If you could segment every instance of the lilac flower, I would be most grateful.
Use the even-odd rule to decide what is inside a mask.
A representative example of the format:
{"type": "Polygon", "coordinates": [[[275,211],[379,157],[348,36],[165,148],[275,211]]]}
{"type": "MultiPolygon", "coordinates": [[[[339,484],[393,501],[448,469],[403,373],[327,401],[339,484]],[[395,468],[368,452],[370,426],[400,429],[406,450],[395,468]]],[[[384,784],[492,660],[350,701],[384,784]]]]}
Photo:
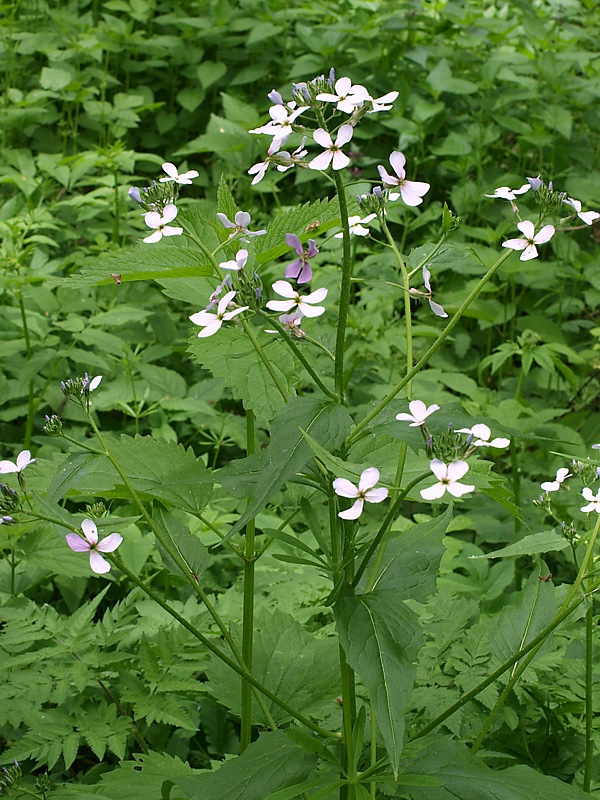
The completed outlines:
{"type": "Polygon", "coordinates": [[[334,93],[321,93],[317,95],[316,99],[322,101],[336,103],[337,110],[350,114],[354,111],[355,107],[362,105],[365,101],[369,99],[369,94],[365,87],[361,85],[352,85],[350,77],[342,77],[335,82],[334,93]]]}
{"type": "Polygon", "coordinates": [[[396,415],[396,420],[403,421],[411,421],[410,427],[414,427],[423,425],[427,417],[439,409],[439,405],[433,404],[428,407],[422,400],[414,400],[409,403],[409,408],[410,414],[402,413],[396,415]]]}
{"type": "Polygon", "coordinates": [[[301,296],[292,286],[288,281],[280,280],[271,285],[274,291],[281,296],[288,299],[282,300],[274,300],[267,302],[266,307],[273,311],[290,312],[296,308],[304,317],[313,318],[322,315],[325,311],[325,306],[313,305],[324,300],[328,292],[327,288],[321,288],[305,296],[301,296]]]}
{"type": "Polygon", "coordinates": [[[277,171],[284,172],[294,166],[306,156],[308,151],[304,147],[307,137],[304,136],[301,143],[291,154],[289,151],[280,151],[273,160],[276,164],[277,171]]]}
{"type": "Polygon", "coordinates": [[[0,461],[0,474],[16,473],[20,473],[30,464],[35,462],[35,459],[31,458],[31,454],[29,450],[23,450],[18,455],[16,459],[16,463],[6,460],[0,461]]]}
{"type": "Polygon", "coordinates": [[[534,192],[538,192],[543,184],[543,179],[542,181],[539,174],[536,178],[531,178],[527,177],[526,179],[534,192]]]}
{"type": "Polygon", "coordinates": [[[171,227],[167,224],[173,221],[177,215],[177,207],[173,204],[167,204],[163,210],[162,215],[156,211],[151,211],[145,214],[144,219],[149,228],[154,228],[155,232],[142,240],[146,243],[154,243],[160,241],[163,236],[170,236],[181,235],[184,230],[180,227],[171,227]]]}
{"type": "Polygon", "coordinates": [[[195,170],[190,170],[184,173],[180,174],[174,164],[170,162],[163,162],[162,167],[167,176],[160,178],[160,182],[168,182],[173,181],[178,184],[182,185],[191,184],[193,178],[199,177],[199,173],[195,170]]]}
{"type": "Polygon", "coordinates": [[[454,461],[447,465],[439,459],[434,459],[430,461],[430,469],[438,479],[438,483],[420,491],[421,496],[427,500],[432,500],[441,498],[447,491],[455,497],[460,497],[465,494],[474,490],[474,485],[466,485],[458,482],[467,472],[469,467],[466,461],[454,461]]]}
{"type": "Polygon", "coordinates": [[[242,312],[248,309],[248,306],[235,308],[231,311],[225,311],[236,295],[237,291],[230,291],[219,300],[216,314],[210,313],[207,308],[188,317],[192,323],[203,327],[203,330],[198,333],[198,338],[205,338],[211,336],[219,330],[224,321],[229,321],[242,312]]]}
{"type": "MultiPolygon", "coordinates": [[[[349,228],[350,235],[365,236],[370,235],[370,230],[364,226],[375,218],[376,214],[372,213],[363,218],[358,215],[353,215],[348,218],[349,228]]],[[[343,231],[335,234],[334,238],[343,238],[343,231]]]]}
{"type": "Polygon", "coordinates": [[[594,221],[600,217],[600,213],[595,211],[581,212],[582,206],[580,201],[568,198],[562,201],[573,208],[580,219],[587,225],[592,225],[594,221]]]}
{"type": "Polygon", "coordinates": [[[313,239],[309,240],[308,248],[304,250],[301,242],[298,236],[294,234],[289,233],[285,236],[287,245],[293,248],[299,257],[291,264],[286,267],[285,273],[285,277],[294,279],[300,284],[309,282],[312,278],[312,269],[308,260],[317,255],[319,251],[313,239]]]}
{"type": "Polygon", "coordinates": [[[406,180],[406,174],[404,168],[406,161],[405,155],[398,151],[393,151],[389,158],[390,163],[397,176],[391,176],[382,165],[377,166],[382,182],[386,188],[398,187],[401,194],[390,192],[389,196],[392,201],[396,200],[400,195],[405,204],[413,207],[423,203],[423,196],[429,191],[430,187],[429,183],[422,182],[410,181],[406,180]]]}
{"type": "Polygon", "coordinates": [[[244,267],[247,261],[248,257],[248,251],[245,249],[240,249],[236,255],[235,260],[231,260],[226,262],[219,263],[219,268],[236,271],[241,271],[244,267]]]}
{"type": "Polygon", "coordinates": [[[472,426],[472,428],[464,428],[457,431],[459,433],[465,433],[474,438],[472,442],[474,447],[487,446],[497,448],[507,448],[510,444],[510,439],[506,438],[495,438],[490,441],[491,431],[489,427],[483,423],[479,423],[472,426]]]}
{"type": "Polygon", "coordinates": [[[600,514],[600,488],[595,496],[589,487],[585,487],[582,491],[582,495],[584,499],[588,501],[588,505],[581,507],[580,511],[588,513],[594,511],[600,514]]]}
{"type": "Polygon", "coordinates": [[[533,184],[527,183],[521,186],[520,188],[512,190],[506,186],[502,186],[495,189],[493,194],[486,194],[485,196],[489,198],[499,198],[514,201],[517,195],[525,194],[531,188],[533,184]]]}
{"type": "Polygon", "coordinates": [[[98,532],[95,523],[89,519],[84,519],[81,525],[85,540],[76,534],[71,533],[66,535],[66,542],[70,549],[75,552],[89,552],[90,566],[93,571],[98,574],[103,574],[109,572],[111,567],[109,562],[100,555],[100,552],[112,552],[116,550],[123,541],[123,537],[117,533],[112,533],[105,537],[102,541],[98,541],[98,532]]]}
{"type": "Polygon", "coordinates": [[[309,168],[315,170],[324,170],[328,168],[331,163],[334,170],[339,170],[345,168],[350,162],[349,157],[341,151],[342,145],[350,141],[353,135],[353,127],[347,124],[340,126],[335,143],[333,142],[329,133],[321,128],[317,129],[313,135],[314,140],[326,150],[309,163],[309,168]]]}
{"type": "Polygon", "coordinates": [[[524,234],[525,238],[506,240],[501,246],[515,250],[523,250],[519,260],[530,260],[538,256],[538,252],[535,245],[547,242],[551,239],[555,232],[554,226],[550,225],[545,225],[536,235],[534,223],[528,220],[525,220],[517,224],[518,229],[524,234]]]}
{"type": "Polygon", "coordinates": [[[234,228],[233,232],[229,236],[230,239],[239,233],[243,233],[246,235],[254,236],[263,235],[267,233],[266,229],[253,232],[249,230],[247,226],[250,224],[251,217],[248,212],[239,211],[235,215],[234,222],[230,221],[224,213],[217,213],[217,217],[225,228],[234,228]]]}
{"type": "Polygon", "coordinates": [[[14,518],[8,515],[3,515],[0,519],[0,525],[5,524],[10,525],[14,523],[14,518]]]}
{"type": "Polygon", "coordinates": [[[374,503],[380,503],[388,497],[388,490],[382,487],[377,489],[373,488],[379,480],[380,475],[379,470],[374,467],[371,467],[364,470],[361,474],[357,487],[348,480],[344,478],[338,478],[333,481],[333,486],[335,493],[339,496],[356,500],[351,508],[338,513],[339,518],[352,520],[357,519],[362,514],[363,508],[365,502],[374,503]]]}
{"type": "Polygon", "coordinates": [[[140,190],[138,187],[131,187],[128,191],[129,197],[137,203],[142,204],[142,200],[140,190]]]}
{"type": "Polygon", "coordinates": [[[281,94],[275,90],[273,90],[267,94],[268,97],[271,102],[278,105],[283,105],[283,99],[281,94]]]}
{"type": "Polygon", "coordinates": [[[569,477],[572,477],[572,473],[568,472],[568,468],[559,468],[556,473],[556,477],[554,481],[548,481],[541,484],[542,489],[547,492],[551,492],[558,491],[563,482],[569,477]]]}

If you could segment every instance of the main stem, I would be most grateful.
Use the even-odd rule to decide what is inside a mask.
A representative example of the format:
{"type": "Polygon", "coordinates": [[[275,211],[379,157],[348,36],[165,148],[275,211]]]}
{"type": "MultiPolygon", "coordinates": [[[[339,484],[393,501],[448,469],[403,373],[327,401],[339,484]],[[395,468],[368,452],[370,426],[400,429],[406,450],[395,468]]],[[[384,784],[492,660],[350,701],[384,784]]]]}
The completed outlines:
{"type": "Polygon", "coordinates": [[[339,203],[343,237],[343,249],[342,272],[335,349],[335,364],[334,371],[336,392],[343,403],[345,385],[344,376],[344,362],[345,336],[350,303],[351,285],[351,272],[352,266],[350,236],[348,220],[348,211],[345,187],[339,171],[333,170],[333,174],[339,203]]]}
{"type": "MultiPolygon", "coordinates": [[[[245,531],[243,608],[242,658],[247,670],[252,671],[253,645],[254,591],[255,581],[255,520],[253,519],[247,523],[245,531]]],[[[250,743],[251,739],[252,715],[252,685],[242,678],[241,695],[241,719],[240,752],[244,751],[250,743]]],[[[247,453],[248,457],[255,453],[255,439],[254,416],[252,411],[248,409],[246,413],[247,453]]]]}

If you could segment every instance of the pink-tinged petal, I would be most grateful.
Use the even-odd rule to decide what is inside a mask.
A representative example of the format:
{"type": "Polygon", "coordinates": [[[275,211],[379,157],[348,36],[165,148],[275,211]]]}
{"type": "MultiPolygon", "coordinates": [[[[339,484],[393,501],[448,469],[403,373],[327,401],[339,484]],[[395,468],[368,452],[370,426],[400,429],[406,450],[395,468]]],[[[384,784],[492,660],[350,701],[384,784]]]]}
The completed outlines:
{"type": "Polygon", "coordinates": [[[95,390],[100,384],[102,380],[103,376],[95,376],[91,381],[89,386],[89,390],[90,392],[95,390]]]}
{"type": "Polygon", "coordinates": [[[303,302],[309,303],[309,304],[322,302],[326,298],[328,293],[328,288],[322,287],[318,289],[307,295],[302,298],[303,302]]]}
{"type": "Polygon", "coordinates": [[[207,338],[215,334],[219,330],[222,325],[222,319],[217,319],[216,321],[209,324],[201,331],[197,334],[199,338],[207,338]]]}
{"type": "Polygon", "coordinates": [[[340,77],[336,82],[334,87],[337,94],[336,100],[340,97],[348,94],[352,87],[351,79],[348,77],[340,77]]]}
{"type": "Polygon", "coordinates": [[[424,419],[427,415],[427,409],[426,405],[423,401],[419,400],[414,400],[409,403],[409,409],[411,413],[415,419],[424,419]]]}
{"type": "Polygon", "coordinates": [[[351,508],[344,511],[339,512],[338,516],[343,519],[352,520],[359,518],[363,511],[364,501],[358,498],[351,508]]]}
{"type": "Polygon", "coordinates": [[[175,236],[182,235],[183,231],[182,227],[164,226],[162,229],[162,234],[165,236],[175,236]]]}
{"type": "Polygon", "coordinates": [[[111,567],[109,562],[104,558],[95,550],[90,550],[90,566],[93,571],[98,574],[104,574],[110,571],[111,567]]]}
{"type": "Polygon", "coordinates": [[[446,479],[448,474],[448,468],[446,464],[442,461],[438,459],[432,459],[429,466],[431,470],[434,474],[440,481],[446,479]]]}
{"type": "Polygon", "coordinates": [[[90,519],[84,519],[81,524],[81,528],[84,534],[86,539],[91,545],[95,545],[98,540],[98,533],[97,528],[94,522],[90,519]]]}
{"type": "Polygon", "coordinates": [[[393,151],[389,158],[390,163],[392,167],[400,179],[405,179],[405,172],[404,168],[406,161],[406,159],[402,152],[397,151],[393,151]]]}
{"type": "Polygon", "coordinates": [[[341,126],[338,132],[336,140],[336,146],[340,147],[352,139],[354,130],[352,126],[347,124],[341,126]]]}
{"type": "Polygon", "coordinates": [[[509,248],[515,250],[523,250],[529,246],[528,241],[524,239],[511,239],[502,243],[502,247],[509,248]]]}
{"type": "Polygon", "coordinates": [[[414,418],[411,414],[405,413],[400,413],[396,415],[395,419],[399,421],[406,421],[411,422],[411,426],[415,426],[421,423],[415,422],[414,418]]]}
{"type": "Polygon", "coordinates": [[[536,244],[545,243],[551,239],[555,232],[555,227],[552,225],[546,225],[537,233],[533,240],[536,244]]]}
{"type": "Polygon", "coordinates": [[[144,219],[147,226],[151,228],[157,228],[161,223],[161,217],[159,213],[155,211],[150,211],[144,215],[144,219]]]}
{"type": "Polygon", "coordinates": [[[379,470],[373,466],[364,470],[361,474],[358,487],[359,491],[363,492],[375,486],[379,479],[380,475],[379,470]]]}
{"type": "Polygon", "coordinates": [[[314,141],[321,145],[321,146],[325,148],[329,148],[333,146],[333,142],[329,133],[323,129],[320,128],[314,131],[313,136],[314,141]]]}
{"type": "Polygon", "coordinates": [[[19,470],[18,466],[13,462],[6,460],[2,460],[4,461],[0,461],[0,474],[5,474],[12,473],[20,471],[19,470]]]}
{"type": "Polygon", "coordinates": [[[272,289],[278,294],[283,297],[296,300],[298,294],[294,287],[287,281],[279,280],[272,284],[272,289]]]}
{"type": "Polygon", "coordinates": [[[224,314],[229,304],[235,297],[237,293],[235,290],[233,290],[226,293],[221,299],[218,304],[218,315],[224,314]]]}
{"type": "Polygon", "coordinates": [[[248,227],[250,223],[251,219],[251,215],[247,212],[242,211],[238,211],[235,215],[234,219],[237,227],[244,228],[248,227]]]}
{"type": "Polygon", "coordinates": [[[347,498],[356,498],[358,494],[358,488],[345,478],[338,478],[333,481],[333,489],[337,495],[347,498]]]}
{"type": "Polygon", "coordinates": [[[447,473],[448,479],[453,482],[459,480],[468,472],[469,466],[466,461],[459,460],[451,462],[448,466],[447,473]]]}
{"type": "Polygon", "coordinates": [[[451,484],[446,487],[449,493],[455,497],[460,497],[470,492],[474,491],[475,488],[474,485],[466,485],[455,482],[451,484]]]}
{"type": "Polygon", "coordinates": [[[242,268],[234,259],[229,261],[220,263],[219,266],[222,269],[238,271],[242,268]]]}
{"type": "Polygon", "coordinates": [[[310,161],[308,165],[310,169],[321,171],[325,171],[329,166],[333,158],[333,152],[330,150],[326,150],[311,161],[310,161]]]}
{"type": "Polygon", "coordinates": [[[344,169],[350,163],[350,159],[347,155],[340,151],[335,151],[333,154],[332,165],[332,169],[337,170],[344,169]]]}
{"type": "Polygon", "coordinates": [[[303,315],[308,318],[315,318],[321,315],[326,311],[325,307],[321,306],[317,306],[311,305],[304,303],[300,303],[299,308],[303,315]]]}
{"type": "Polygon", "coordinates": [[[487,442],[491,435],[491,430],[486,424],[482,423],[478,423],[473,426],[469,432],[473,434],[474,436],[487,442]]]}
{"type": "Polygon", "coordinates": [[[175,180],[178,176],[178,171],[176,167],[173,163],[169,162],[165,162],[162,164],[162,168],[169,178],[161,178],[161,182],[166,180],[171,179],[175,180]]]}
{"type": "Polygon", "coordinates": [[[270,310],[281,312],[286,312],[290,311],[293,307],[297,305],[296,300],[271,300],[266,303],[266,307],[270,310]]]}
{"type": "Polygon", "coordinates": [[[312,258],[318,255],[319,251],[317,247],[316,248],[316,243],[314,239],[309,239],[309,244],[307,250],[307,258],[312,258]]]}
{"type": "Polygon", "coordinates": [[[374,503],[379,503],[383,501],[387,498],[388,494],[388,489],[381,487],[380,488],[372,489],[365,493],[365,498],[367,502],[374,503]]]}
{"type": "Polygon", "coordinates": [[[385,168],[379,164],[378,169],[382,182],[387,185],[394,185],[392,186],[398,185],[399,179],[395,177],[390,175],[385,168]]]}
{"type": "Polygon", "coordinates": [[[445,494],[446,486],[438,482],[432,486],[422,490],[420,490],[421,497],[426,500],[432,500],[441,498],[445,494]]]}
{"type": "Polygon", "coordinates": [[[592,225],[594,221],[600,217],[600,213],[593,211],[587,212],[582,212],[577,215],[584,223],[588,225],[592,225]]]}
{"type": "Polygon", "coordinates": [[[285,237],[286,243],[289,247],[292,247],[298,255],[303,255],[303,249],[302,244],[299,238],[296,234],[287,233],[285,237]]]}
{"type": "Polygon", "coordinates": [[[79,535],[73,533],[69,533],[65,537],[67,544],[72,551],[77,552],[86,552],[90,550],[90,543],[82,539],[79,535]]]}
{"type": "Polygon", "coordinates": [[[189,316],[190,321],[197,325],[205,326],[213,323],[217,318],[215,314],[203,310],[201,311],[189,316]]]}
{"type": "Polygon", "coordinates": [[[439,304],[435,302],[430,298],[428,300],[431,309],[433,313],[439,317],[443,318],[447,318],[448,316],[443,307],[439,304]]]}
{"type": "MultiPolygon", "coordinates": [[[[303,284],[309,282],[312,278],[312,269],[309,263],[303,263],[302,267],[298,276],[297,281],[298,285],[303,284]]],[[[287,272],[286,275],[287,278],[287,272]]]]}
{"type": "Polygon", "coordinates": [[[403,202],[408,206],[415,207],[423,202],[423,195],[429,190],[430,186],[429,184],[422,182],[405,181],[400,187],[400,191],[403,202]]]}
{"type": "Polygon", "coordinates": [[[422,275],[424,284],[426,288],[430,293],[431,291],[430,278],[431,273],[430,272],[425,265],[422,270],[422,275]]]}
{"type": "Polygon", "coordinates": [[[338,102],[339,98],[337,95],[329,93],[321,93],[316,96],[316,99],[320,101],[331,102],[338,102]]]}
{"type": "Polygon", "coordinates": [[[523,220],[517,224],[517,228],[522,232],[527,240],[532,240],[534,236],[535,230],[534,223],[529,220],[523,220]]]}
{"type": "Polygon", "coordinates": [[[116,533],[111,533],[99,542],[97,546],[97,549],[102,552],[112,552],[118,548],[122,542],[123,538],[120,534],[116,533]]]}
{"type": "Polygon", "coordinates": [[[163,235],[162,232],[158,230],[143,239],[144,243],[155,243],[161,240],[163,235]]]}
{"type": "Polygon", "coordinates": [[[16,464],[19,470],[20,471],[24,469],[28,464],[32,463],[36,460],[31,458],[31,454],[29,450],[24,450],[19,453],[16,460],[16,464]]]}
{"type": "Polygon", "coordinates": [[[219,220],[223,225],[224,227],[229,228],[236,228],[235,224],[228,219],[225,214],[221,213],[217,213],[216,215],[219,220]]]}
{"type": "Polygon", "coordinates": [[[244,307],[239,307],[231,311],[230,311],[223,315],[224,320],[228,321],[232,319],[236,316],[249,308],[248,305],[244,307]]]}
{"type": "Polygon", "coordinates": [[[523,251],[520,257],[520,261],[527,261],[535,258],[538,256],[538,252],[534,244],[529,244],[523,251]]]}

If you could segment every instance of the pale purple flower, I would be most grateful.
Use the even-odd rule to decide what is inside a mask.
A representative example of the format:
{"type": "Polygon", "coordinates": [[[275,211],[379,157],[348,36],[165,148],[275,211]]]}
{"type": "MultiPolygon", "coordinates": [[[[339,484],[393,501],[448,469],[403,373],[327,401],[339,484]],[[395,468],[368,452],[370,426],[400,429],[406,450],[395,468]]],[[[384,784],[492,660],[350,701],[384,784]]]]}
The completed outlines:
{"type": "Polygon", "coordinates": [[[581,507],[580,511],[588,513],[594,511],[600,514],[600,488],[595,496],[589,487],[585,487],[582,491],[582,495],[584,499],[588,501],[588,505],[581,507]]]}
{"type": "Polygon", "coordinates": [[[238,211],[235,215],[234,222],[230,221],[224,213],[217,213],[217,217],[225,228],[231,228],[235,230],[229,235],[229,239],[240,233],[247,235],[254,236],[263,235],[267,233],[266,229],[253,232],[248,229],[251,219],[249,212],[238,211]]]}
{"type": "Polygon", "coordinates": [[[285,273],[285,277],[294,279],[300,284],[309,282],[312,278],[312,269],[308,260],[317,255],[319,251],[313,239],[309,240],[308,248],[304,250],[301,242],[298,236],[294,234],[289,233],[285,236],[287,245],[293,248],[299,257],[291,264],[286,267],[285,273]]]}
{"type": "Polygon", "coordinates": [[[14,518],[8,515],[3,515],[0,519],[0,525],[5,524],[10,525],[14,523],[14,518]]]}
{"type": "Polygon", "coordinates": [[[369,94],[365,87],[361,85],[352,85],[351,79],[347,77],[342,77],[335,82],[334,93],[321,93],[317,95],[316,100],[336,103],[337,110],[350,114],[354,111],[355,107],[362,105],[365,101],[369,99],[369,94]]]}
{"type": "Polygon", "coordinates": [[[559,468],[556,473],[556,477],[554,481],[548,481],[541,484],[542,489],[547,492],[551,492],[558,491],[563,483],[568,477],[572,477],[572,473],[568,472],[568,468],[559,468]]]}
{"type": "Polygon", "coordinates": [[[28,450],[23,450],[18,455],[16,459],[16,463],[6,460],[0,461],[0,474],[16,473],[20,473],[30,464],[35,462],[35,459],[31,458],[31,452],[28,450]]]}
{"type": "Polygon", "coordinates": [[[356,500],[351,508],[338,513],[339,518],[352,520],[357,519],[362,514],[363,508],[365,502],[374,503],[380,503],[386,499],[389,491],[385,488],[373,488],[379,480],[380,474],[378,469],[373,466],[364,470],[361,474],[357,487],[348,480],[344,478],[338,478],[333,481],[333,486],[335,493],[339,496],[356,500]]]}
{"type": "Polygon", "coordinates": [[[352,139],[353,133],[353,129],[351,125],[346,124],[339,128],[335,143],[333,142],[329,133],[321,128],[317,129],[313,135],[314,140],[326,150],[309,163],[309,168],[316,170],[324,170],[328,168],[331,163],[334,170],[339,170],[345,168],[350,162],[350,158],[341,151],[341,147],[352,139]]]}
{"type": "Polygon", "coordinates": [[[273,90],[267,94],[268,97],[271,102],[278,105],[283,105],[283,99],[281,94],[277,90],[273,90]]]}
{"type": "Polygon", "coordinates": [[[197,170],[191,170],[180,174],[174,164],[170,162],[165,162],[161,165],[167,176],[160,178],[160,182],[168,182],[173,181],[178,184],[183,185],[192,184],[192,179],[200,176],[197,170]]]}
{"type": "MultiPolygon", "coordinates": [[[[302,331],[301,327],[303,316],[302,312],[297,308],[292,314],[284,314],[279,317],[279,322],[292,334],[297,338],[302,338],[306,335],[304,331],[302,331]]],[[[265,332],[278,335],[279,331],[270,329],[265,329],[265,332]]]]}
{"type": "Polygon", "coordinates": [[[506,240],[501,246],[515,250],[523,250],[519,260],[530,260],[538,256],[538,252],[535,245],[549,241],[555,233],[555,229],[553,225],[545,225],[536,235],[534,223],[529,220],[525,220],[517,224],[518,229],[523,233],[525,238],[506,240]]]}
{"type": "MultiPolygon", "coordinates": [[[[364,236],[370,235],[370,230],[364,226],[372,221],[376,216],[373,212],[362,219],[359,214],[348,217],[349,231],[351,235],[364,236]]],[[[343,238],[343,231],[335,234],[334,238],[343,238]]]]}
{"type": "Polygon", "coordinates": [[[84,519],[81,526],[85,539],[82,539],[79,535],[71,533],[66,535],[66,541],[70,549],[75,552],[89,552],[90,566],[93,571],[98,574],[103,574],[109,572],[111,567],[109,562],[99,554],[102,552],[112,552],[116,550],[123,541],[123,537],[117,533],[111,533],[99,542],[97,527],[91,519],[84,519]]]}
{"type": "Polygon", "coordinates": [[[485,196],[489,198],[499,198],[514,201],[517,195],[525,194],[533,186],[529,183],[524,184],[519,188],[513,190],[506,186],[502,186],[495,189],[493,194],[486,194],[485,196]]]}
{"type": "Polygon", "coordinates": [[[539,174],[536,178],[531,178],[527,177],[526,179],[534,192],[538,192],[543,184],[543,180],[541,178],[539,174]]]}
{"type": "Polygon", "coordinates": [[[459,480],[467,473],[469,467],[466,461],[454,461],[447,465],[439,459],[434,459],[430,461],[430,469],[438,479],[438,483],[419,492],[424,500],[432,500],[441,498],[447,491],[455,497],[460,497],[465,494],[474,490],[474,485],[459,484],[459,480]]]}
{"type": "Polygon", "coordinates": [[[587,225],[592,225],[594,221],[600,217],[600,213],[595,211],[581,212],[582,206],[580,201],[568,198],[562,201],[573,208],[580,219],[587,225]]]}
{"type": "Polygon", "coordinates": [[[191,315],[189,318],[192,323],[203,327],[203,330],[198,333],[198,338],[205,338],[211,336],[217,332],[225,321],[229,321],[242,312],[248,309],[248,306],[236,308],[227,312],[227,308],[237,293],[236,291],[230,291],[219,300],[217,308],[217,313],[211,313],[206,309],[191,315]]]}
{"type": "Polygon", "coordinates": [[[172,236],[181,235],[184,230],[180,227],[172,227],[167,224],[171,222],[177,217],[177,207],[173,204],[167,204],[164,208],[162,215],[156,211],[151,211],[145,214],[144,218],[147,226],[156,230],[142,241],[146,243],[155,243],[161,240],[162,236],[172,236]]]}
{"type": "Polygon", "coordinates": [[[237,253],[235,259],[220,263],[219,268],[236,271],[241,271],[244,267],[247,261],[248,257],[248,251],[245,249],[240,249],[237,253]]]}
{"type": "Polygon", "coordinates": [[[423,425],[427,417],[439,409],[439,405],[433,404],[428,407],[422,400],[414,400],[409,403],[409,408],[410,414],[404,413],[400,413],[396,415],[396,420],[403,421],[410,421],[410,427],[420,426],[423,425]]]}
{"type": "Polygon", "coordinates": [[[377,166],[382,182],[386,188],[398,187],[400,194],[392,192],[389,193],[390,200],[394,201],[400,197],[405,204],[413,207],[423,203],[423,196],[429,191],[430,187],[429,183],[422,182],[410,181],[406,180],[406,174],[404,168],[406,161],[405,155],[398,151],[393,151],[389,158],[390,163],[397,176],[390,175],[382,165],[377,166]]]}
{"type": "Polygon", "coordinates": [[[138,187],[131,187],[128,191],[129,197],[137,203],[142,204],[142,200],[140,190],[138,187]]]}
{"type": "Polygon", "coordinates": [[[321,306],[315,304],[323,301],[329,292],[326,288],[320,288],[305,296],[301,296],[288,281],[280,280],[271,285],[273,289],[277,294],[288,299],[282,300],[272,300],[266,303],[266,307],[273,311],[290,312],[296,309],[304,316],[310,318],[314,318],[321,315],[325,312],[325,307],[321,306]]]}
{"type": "Polygon", "coordinates": [[[471,443],[474,447],[487,446],[497,448],[507,448],[510,444],[510,439],[497,437],[490,441],[491,431],[489,427],[483,423],[479,423],[472,426],[472,428],[464,428],[457,431],[459,433],[465,433],[473,437],[475,439],[471,443]]]}

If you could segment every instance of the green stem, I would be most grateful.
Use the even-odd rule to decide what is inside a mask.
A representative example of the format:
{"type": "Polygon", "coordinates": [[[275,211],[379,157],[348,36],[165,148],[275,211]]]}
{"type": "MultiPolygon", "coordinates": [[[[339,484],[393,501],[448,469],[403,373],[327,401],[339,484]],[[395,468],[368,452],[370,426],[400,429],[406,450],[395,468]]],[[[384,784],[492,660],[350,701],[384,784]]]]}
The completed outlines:
{"type": "Polygon", "coordinates": [[[350,301],[352,279],[351,272],[352,268],[350,234],[348,219],[348,209],[344,183],[338,170],[334,170],[333,174],[339,203],[343,238],[342,278],[341,278],[335,350],[335,385],[337,394],[343,403],[344,397],[344,362],[345,338],[350,301]]]}
{"type": "MultiPolygon", "coordinates": [[[[244,573],[242,654],[243,662],[248,670],[252,671],[255,574],[255,520],[253,519],[247,523],[245,531],[244,573]]],[[[252,687],[248,682],[242,679],[241,694],[241,719],[240,752],[244,751],[251,742],[252,718],[252,687]]],[[[255,443],[254,414],[249,409],[246,413],[247,455],[249,456],[255,453],[255,443]]]]}
{"type": "MultiPolygon", "coordinates": [[[[35,410],[34,403],[34,383],[33,378],[30,378],[28,388],[28,411],[25,432],[23,442],[24,448],[29,448],[31,443],[35,410]]],[[[27,362],[32,358],[32,348],[25,307],[21,290],[19,289],[18,298],[26,348],[26,352],[27,362]]]]}
{"type": "Polygon", "coordinates": [[[344,651],[340,644],[339,649],[340,670],[342,690],[343,733],[342,752],[342,766],[345,771],[348,782],[340,787],[340,800],[355,800],[355,775],[351,773],[355,760],[353,749],[353,731],[356,715],[356,706],[354,672],[347,662],[344,651]]]}
{"type": "Polygon", "coordinates": [[[215,275],[219,276],[219,264],[214,255],[198,237],[195,233],[183,220],[178,220],[179,224],[183,229],[185,233],[199,248],[208,259],[215,270],[215,275]]]}
{"type": "Polygon", "coordinates": [[[477,297],[483,287],[491,278],[513,251],[507,250],[483,276],[461,305],[449,323],[439,336],[422,357],[407,374],[360,423],[356,425],[350,435],[349,443],[353,442],[364,428],[382,411],[425,365],[437,351],[456,326],[473,300],[477,297]]]}
{"type": "MultiPolygon", "coordinates": [[[[399,251],[386,223],[385,217],[381,214],[379,221],[388,241],[389,245],[393,252],[396,258],[402,274],[404,299],[405,317],[406,359],[407,359],[406,370],[407,375],[410,374],[413,364],[412,333],[412,323],[410,301],[410,278],[403,257],[399,251]]],[[[410,379],[406,384],[407,390],[407,399],[410,400],[412,396],[410,379]]]]}
{"type": "Polygon", "coordinates": [[[590,597],[585,619],[586,627],[586,635],[585,642],[586,646],[585,663],[585,755],[583,789],[586,793],[591,793],[591,783],[594,751],[593,734],[593,634],[594,629],[593,622],[593,601],[590,597]]]}
{"type": "Polygon", "coordinates": [[[273,381],[283,400],[287,402],[289,398],[289,394],[273,367],[253,333],[251,327],[245,319],[241,320],[242,325],[256,352],[273,381]]]}

